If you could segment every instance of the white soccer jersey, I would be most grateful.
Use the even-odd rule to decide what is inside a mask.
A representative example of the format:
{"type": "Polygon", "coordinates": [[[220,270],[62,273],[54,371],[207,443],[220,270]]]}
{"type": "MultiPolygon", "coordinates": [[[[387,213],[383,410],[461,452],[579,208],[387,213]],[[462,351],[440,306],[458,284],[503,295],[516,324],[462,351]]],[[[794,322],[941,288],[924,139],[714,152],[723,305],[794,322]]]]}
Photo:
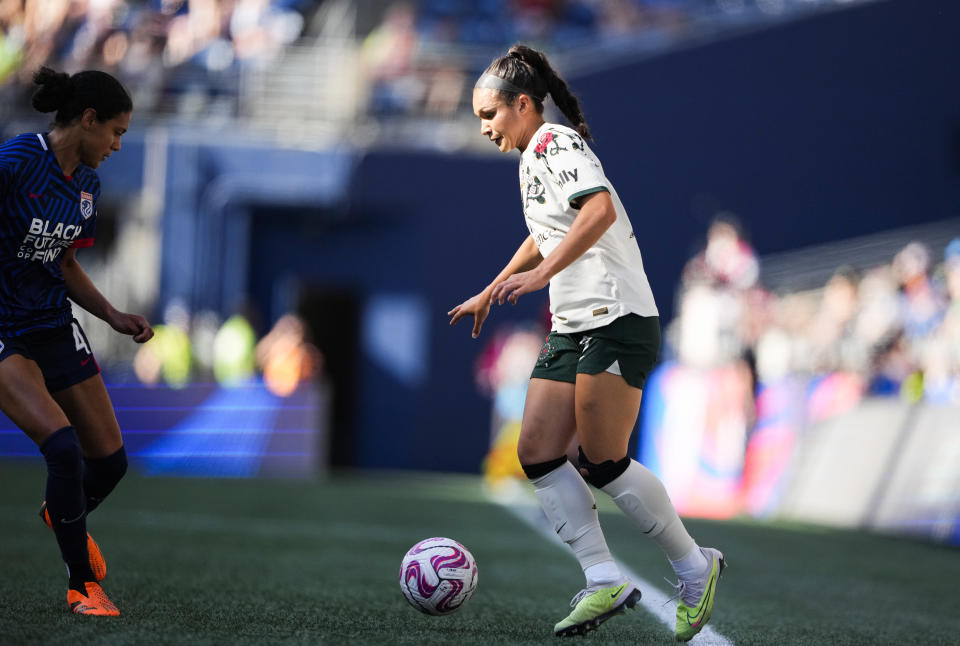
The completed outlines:
{"type": "Polygon", "coordinates": [[[569,230],[579,211],[570,203],[588,194],[604,190],[610,194],[617,216],[616,221],[590,249],[551,279],[549,293],[553,330],[564,333],[583,331],[603,326],[629,313],[645,316],[657,316],[658,312],[643,266],[640,250],[627,214],[613,186],[605,176],[599,160],[576,131],[558,124],[544,123],[532,137],[520,160],[520,184],[525,218],[528,228],[544,259],[556,248],[569,230]]]}

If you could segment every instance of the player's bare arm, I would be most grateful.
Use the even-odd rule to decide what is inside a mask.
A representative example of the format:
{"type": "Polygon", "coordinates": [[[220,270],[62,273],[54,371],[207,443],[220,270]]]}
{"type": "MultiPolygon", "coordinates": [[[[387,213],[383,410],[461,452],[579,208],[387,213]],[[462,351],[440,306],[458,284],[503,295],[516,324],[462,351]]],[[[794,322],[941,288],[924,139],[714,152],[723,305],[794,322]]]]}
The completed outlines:
{"type": "Polygon", "coordinates": [[[585,196],[580,211],[564,239],[548,257],[533,269],[513,274],[496,284],[491,293],[491,302],[495,301],[502,305],[506,299],[515,305],[521,295],[539,290],[546,286],[552,277],[571,264],[597,242],[603,234],[616,220],[616,214],[609,192],[599,191],[585,196]]]}
{"type": "Polygon", "coordinates": [[[97,289],[76,258],[76,249],[70,248],[64,253],[61,266],[68,295],[77,305],[106,322],[115,330],[123,334],[131,335],[136,343],[144,343],[153,337],[153,331],[147,319],[140,315],[120,312],[113,307],[105,296],[97,289]]]}
{"type": "Polygon", "coordinates": [[[501,282],[517,272],[528,271],[540,265],[543,259],[532,236],[528,236],[520,246],[506,266],[497,276],[483,291],[450,310],[446,315],[451,316],[450,325],[454,325],[464,316],[470,314],[474,315],[474,324],[472,332],[473,338],[477,338],[493,301],[491,296],[496,286],[501,282]]]}

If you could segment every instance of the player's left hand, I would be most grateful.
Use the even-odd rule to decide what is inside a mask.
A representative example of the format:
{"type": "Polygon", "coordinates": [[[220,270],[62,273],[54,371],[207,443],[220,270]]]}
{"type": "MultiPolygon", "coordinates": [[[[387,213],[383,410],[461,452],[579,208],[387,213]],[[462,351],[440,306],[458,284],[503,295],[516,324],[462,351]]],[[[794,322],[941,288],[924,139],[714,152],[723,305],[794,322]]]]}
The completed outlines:
{"type": "Polygon", "coordinates": [[[154,336],[154,332],[146,318],[141,315],[117,312],[114,318],[110,322],[111,326],[118,332],[133,336],[133,340],[138,343],[143,343],[149,340],[154,336]]]}
{"type": "Polygon", "coordinates": [[[515,305],[521,295],[540,290],[548,284],[549,280],[537,268],[529,271],[514,274],[496,285],[492,293],[490,303],[496,302],[501,305],[506,300],[515,305]]]}

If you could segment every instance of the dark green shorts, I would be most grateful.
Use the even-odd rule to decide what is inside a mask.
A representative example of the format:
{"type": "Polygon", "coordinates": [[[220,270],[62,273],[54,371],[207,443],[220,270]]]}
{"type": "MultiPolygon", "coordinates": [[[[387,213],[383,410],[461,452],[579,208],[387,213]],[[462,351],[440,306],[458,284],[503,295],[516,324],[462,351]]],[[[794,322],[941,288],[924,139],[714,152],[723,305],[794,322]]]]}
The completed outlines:
{"type": "Polygon", "coordinates": [[[659,317],[642,317],[635,314],[628,314],[603,327],[576,333],[550,332],[542,347],[531,377],[575,383],[577,373],[594,374],[605,372],[621,375],[631,386],[642,389],[656,362],[661,342],[659,317]]]}

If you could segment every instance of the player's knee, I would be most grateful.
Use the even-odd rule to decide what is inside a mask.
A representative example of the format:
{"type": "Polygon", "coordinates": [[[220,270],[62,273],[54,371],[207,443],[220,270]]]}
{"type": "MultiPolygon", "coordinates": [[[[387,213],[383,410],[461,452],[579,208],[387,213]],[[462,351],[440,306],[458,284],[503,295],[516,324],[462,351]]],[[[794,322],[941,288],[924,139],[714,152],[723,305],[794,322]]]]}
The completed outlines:
{"type": "Polygon", "coordinates": [[[517,446],[517,456],[521,465],[533,465],[554,459],[553,456],[563,452],[561,451],[554,452],[548,447],[546,447],[535,439],[531,439],[530,435],[522,433],[519,438],[517,446]]]}
{"type": "Polygon", "coordinates": [[[617,478],[625,472],[630,464],[630,460],[629,456],[625,456],[621,459],[616,461],[612,460],[607,460],[601,463],[594,463],[589,460],[580,446],[579,448],[579,463],[580,471],[586,481],[597,488],[602,488],[617,478]]]}
{"type": "Polygon", "coordinates": [[[605,408],[601,403],[599,399],[588,397],[582,397],[576,400],[577,414],[579,418],[590,418],[600,413],[604,412],[605,408]]]}
{"type": "Polygon", "coordinates": [[[72,426],[67,426],[57,431],[47,438],[40,447],[40,451],[44,456],[50,475],[56,478],[71,479],[78,479],[82,477],[83,471],[83,459],[82,452],[76,432],[72,426]]]}
{"type": "Polygon", "coordinates": [[[128,468],[128,461],[124,445],[122,446],[115,453],[105,458],[104,465],[105,477],[114,485],[120,481],[126,473],[128,468]]]}
{"type": "Polygon", "coordinates": [[[531,480],[535,480],[544,476],[562,466],[568,461],[565,455],[551,460],[535,463],[526,463],[521,459],[521,466],[527,478],[531,480]]]}
{"type": "Polygon", "coordinates": [[[128,462],[125,449],[122,445],[117,451],[108,456],[100,458],[86,458],[87,486],[97,493],[108,492],[122,479],[128,469],[128,462]]]}

